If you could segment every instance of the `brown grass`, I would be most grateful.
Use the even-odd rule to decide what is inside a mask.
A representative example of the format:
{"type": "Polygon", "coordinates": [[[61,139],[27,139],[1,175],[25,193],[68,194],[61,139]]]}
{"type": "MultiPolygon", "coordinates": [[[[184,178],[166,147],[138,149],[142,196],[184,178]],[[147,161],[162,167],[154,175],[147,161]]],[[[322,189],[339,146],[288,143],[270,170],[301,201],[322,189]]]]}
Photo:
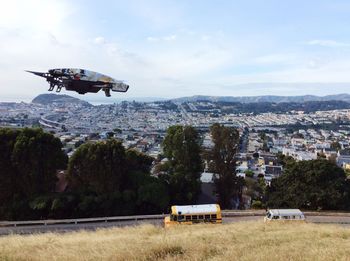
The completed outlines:
{"type": "Polygon", "coordinates": [[[297,224],[265,224],[261,222],[241,222],[221,225],[204,225],[182,226],[165,230],[164,228],[148,225],[121,228],[101,229],[95,232],[84,231],[62,234],[50,233],[24,236],[16,235],[0,237],[0,260],[134,260],[328,260],[350,260],[350,228],[346,227],[303,223],[297,224]]]}

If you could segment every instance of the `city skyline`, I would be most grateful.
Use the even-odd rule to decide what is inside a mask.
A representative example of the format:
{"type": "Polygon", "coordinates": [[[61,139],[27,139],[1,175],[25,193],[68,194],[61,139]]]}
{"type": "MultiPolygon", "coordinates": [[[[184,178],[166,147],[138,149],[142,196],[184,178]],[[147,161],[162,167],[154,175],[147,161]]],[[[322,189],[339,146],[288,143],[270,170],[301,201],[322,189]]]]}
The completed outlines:
{"type": "Polygon", "coordinates": [[[214,3],[194,1],[104,1],[98,4],[93,1],[14,1],[3,3],[0,15],[1,56],[0,67],[2,74],[0,81],[1,101],[28,101],[47,90],[47,84],[40,79],[24,72],[25,69],[43,71],[51,68],[74,67],[94,70],[127,82],[131,89],[125,94],[114,93],[111,98],[104,98],[102,92],[97,94],[79,95],[66,91],[62,93],[90,101],[98,100],[112,103],[117,100],[141,97],[172,98],[196,95],[226,96],[287,95],[322,95],[346,93],[350,85],[350,38],[348,32],[350,21],[350,4],[346,1],[282,1],[256,1],[244,2],[219,1],[214,3]]]}

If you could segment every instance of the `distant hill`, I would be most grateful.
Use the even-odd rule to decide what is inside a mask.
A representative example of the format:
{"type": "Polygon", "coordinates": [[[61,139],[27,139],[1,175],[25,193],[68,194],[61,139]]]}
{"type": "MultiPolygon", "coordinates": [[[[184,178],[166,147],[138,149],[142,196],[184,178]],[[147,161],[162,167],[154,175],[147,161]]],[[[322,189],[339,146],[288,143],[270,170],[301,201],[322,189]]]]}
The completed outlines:
{"type": "Polygon", "coordinates": [[[300,96],[274,96],[270,95],[262,96],[243,96],[239,97],[229,96],[203,96],[199,95],[188,97],[184,97],[173,99],[170,101],[179,102],[211,101],[214,102],[229,102],[252,103],[268,102],[275,103],[286,103],[290,102],[301,103],[311,101],[335,101],[333,100],[341,101],[350,102],[350,94],[344,94],[340,94],[323,96],[308,95],[300,96]]]}
{"type": "Polygon", "coordinates": [[[88,106],[92,106],[91,104],[85,101],[81,100],[77,98],[66,95],[50,94],[40,94],[32,100],[32,103],[42,104],[45,105],[55,103],[59,103],[64,104],[62,103],[78,104],[88,106]]]}

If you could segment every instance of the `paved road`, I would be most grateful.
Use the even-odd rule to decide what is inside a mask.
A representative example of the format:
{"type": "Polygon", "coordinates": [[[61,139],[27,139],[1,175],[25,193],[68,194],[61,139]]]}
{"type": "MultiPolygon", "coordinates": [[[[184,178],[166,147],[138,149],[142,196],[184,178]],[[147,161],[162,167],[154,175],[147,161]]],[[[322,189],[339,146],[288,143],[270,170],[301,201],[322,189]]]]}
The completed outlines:
{"type": "MultiPolygon", "coordinates": [[[[27,226],[7,227],[0,227],[0,235],[17,234],[31,234],[35,233],[56,232],[62,233],[67,232],[82,230],[95,230],[101,228],[131,226],[143,224],[152,224],[161,226],[164,220],[158,219],[156,220],[130,221],[106,222],[75,224],[57,224],[44,226],[44,225],[27,226]]],[[[307,216],[307,222],[318,223],[335,224],[339,224],[343,225],[350,226],[350,216],[307,216]]],[[[262,221],[264,217],[260,216],[240,216],[236,217],[223,217],[223,223],[241,222],[248,221],[262,221]]]]}
{"type": "MultiPolygon", "coordinates": [[[[348,216],[307,216],[307,222],[313,223],[332,224],[345,224],[350,226],[350,217],[348,216]]],[[[223,223],[239,222],[248,221],[263,221],[263,217],[259,216],[248,216],[246,217],[227,217],[223,219],[223,223]]]]}

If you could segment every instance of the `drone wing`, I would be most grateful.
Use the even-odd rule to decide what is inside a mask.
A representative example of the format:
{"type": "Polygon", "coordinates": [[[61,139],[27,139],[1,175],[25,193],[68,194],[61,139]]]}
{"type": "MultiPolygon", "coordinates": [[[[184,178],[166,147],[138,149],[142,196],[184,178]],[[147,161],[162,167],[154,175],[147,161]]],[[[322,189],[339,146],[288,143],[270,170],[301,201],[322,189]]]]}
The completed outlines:
{"type": "Polygon", "coordinates": [[[29,71],[27,70],[25,71],[36,75],[42,77],[47,78],[48,77],[47,73],[39,72],[29,71]]]}

